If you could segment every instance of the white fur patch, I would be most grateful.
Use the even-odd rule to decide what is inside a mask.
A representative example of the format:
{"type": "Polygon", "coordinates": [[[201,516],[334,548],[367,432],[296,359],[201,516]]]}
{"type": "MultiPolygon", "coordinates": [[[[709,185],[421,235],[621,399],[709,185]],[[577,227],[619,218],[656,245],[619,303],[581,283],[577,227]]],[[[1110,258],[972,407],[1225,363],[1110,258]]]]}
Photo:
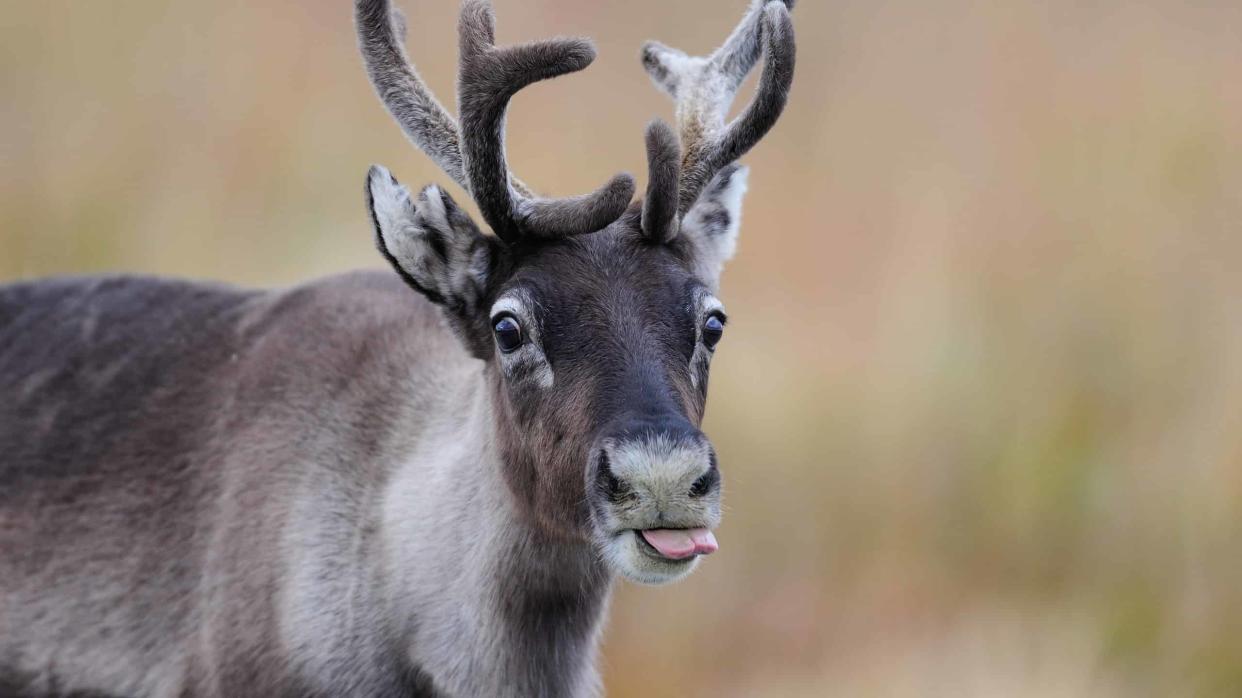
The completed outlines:
{"type": "Polygon", "coordinates": [[[508,295],[497,299],[490,309],[490,317],[495,317],[500,314],[505,313],[509,313],[521,319],[528,315],[527,306],[525,300],[515,295],[508,295]]]}
{"type": "Polygon", "coordinates": [[[683,234],[693,239],[697,248],[696,263],[700,277],[714,287],[717,283],[723,266],[735,254],[741,219],[743,198],[747,190],[749,169],[745,167],[740,167],[733,172],[728,181],[722,188],[714,179],[684,217],[681,228],[683,234]]]}
{"type": "Polygon", "coordinates": [[[527,340],[519,349],[510,353],[499,353],[501,366],[510,379],[522,374],[531,375],[540,387],[546,389],[554,385],[555,375],[543,351],[536,317],[532,309],[535,302],[524,293],[515,291],[497,299],[492,306],[489,316],[494,319],[500,314],[509,313],[517,319],[527,340]]]}
{"type": "Polygon", "coordinates": [[[454,219],[440,188],[434,184],[423,188],[415,204],[408,189],[394,180],[384,167],[374,166],[369,177],[369,185],[374,213],[384,247],[404,271],[423,288],[470,305],[476,302],[480,291],[486,284],[488,265],[488,247],[476,243],[480,234],[468,220],[454,219]]]}
{"type": "Polygon", "coordinates": [[[714,313],[724,313],[724,305],[717,297],[709,293],[703,293],[699,299],[699,316],[704,319],[714,313]]]}
{"type": "MultiPolygon", "coordinates": [[[[401,264],[402,268],[425,287],[442,292],[439,284],[419,261],[425,259],[427,251],[425,241],[416,221],[416,215],[424,212],[416,211],[410,191],[403,185],[395,181],[387,169],[381,166],[372,166],[369,183],[374,213],[386,250],[401,264]]],[[[437,193],[433,197],[440,207],[440,220],[444,219],[443,205],[433,184],[425,190],[437,193]]]]}
{"type": "Polygon", "coordinates": [[[698,368],[703,364],[709,362],[713,352],[704,345],[702,336],[703,326],[709,316],[714,313],[724,313],[724,307],[722,302],[712,294],[704,292],[698,296],[698,307],[696,331],[696,344],[690,363],[691,369],[690,373],[692,384],[696,389],[700,387],[699,384],[701,372],[698,368]]]}
{"type": "Polygon", "coordinates": [[[710,462],[708,448],[704,442],[674,442],[661,433],[650,437],[624,441],[609,451],[610,467],[615,476],[632,487],[643,490],[644,494],[652,498],[657,507],[662,510],[676,507],[685,500],[694,481],[706,472],[710,462]]]}
{"type": "Polygon", "coordinates": [[[385,243],[391,249],[398,244],[397,233],[411,223],[414,210],[409,189],[394,180],[388,170],[381,166],[374,166],[370,171],[369,185],[374,213],[385,243]]]}
{"type": "Polygon", "coordinates": [[[738,235],[740,228],[742,212],[742,203],[748,188],[749,167],[741,166],[733,174],[728,185],[721,190],[718,199],[721,205],[729,213],[729,223],[726,229],[720,236],[721,247],[718,251],[722,262],[732,258],[735,252],[738,235]]]}
{"type": "Polygon", "coordinates": [[[446,232],[450,227],[441,192],[438,186],[433,183],[424,188],[420,196],[419,212],[429,226],[446,232]]]}

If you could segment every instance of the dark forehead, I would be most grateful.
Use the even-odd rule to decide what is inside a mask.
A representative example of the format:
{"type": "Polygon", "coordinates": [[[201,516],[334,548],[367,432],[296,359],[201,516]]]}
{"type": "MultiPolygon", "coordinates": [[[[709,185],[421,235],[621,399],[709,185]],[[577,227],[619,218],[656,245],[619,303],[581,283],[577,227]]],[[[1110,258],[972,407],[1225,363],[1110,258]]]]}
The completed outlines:
{"type": "Polygon", "coordinates": [[[702,286],[691,273],[682,250],[675,245],[653,244],[643,239],[638,233],[621,226],[614,226],[599,232],[545,243],[524,250],[516,260],[513,274],[505,287],[510,288],[519,286],[529,291],[541,305],[576,305],[605,303],[610,306],[645,305],[654,302],[674,303],[680,306],[702,286]]]}

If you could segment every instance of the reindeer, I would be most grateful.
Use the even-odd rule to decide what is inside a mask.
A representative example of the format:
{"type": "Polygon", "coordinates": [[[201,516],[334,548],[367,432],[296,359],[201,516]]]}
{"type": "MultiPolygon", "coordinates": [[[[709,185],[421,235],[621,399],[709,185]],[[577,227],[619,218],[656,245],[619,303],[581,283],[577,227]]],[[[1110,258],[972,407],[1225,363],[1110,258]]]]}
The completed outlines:
{"type": "Polygon", "coordinates": [[[584,696],[602,692],[594,663],[610,591],[618,576],[646,585],[677,581],[715,550],[722,482],[715,452],[701,430],[710,362],[726,321],[716,290],[721,267],[734,251],[747,172],[735,162],[769,131],[785,106],[796,57],[788,0],[756,1],[720,49],[703,58],[650,42],[641,57],[655,84],[676,101],[677,131],[658,119],[645,130],[649,175],[645,197],[633,204],[633,179],[619,174],[591,194],[565,199],[543,198],[508,172],[503,135],[507,102],[523,86],[585,68],[595,55],[587,40],[555,39],[498,49],[488,2],[464,0],[460,18],[459,123],[436,101],[403,53],[404,22],[386,0],[356,0],[356,23],[363,60],[377,93],[409,138],[474,198],[494,236],[486,235],[444,190],[432,184],[415,196],[381,167],[371,167],[364,189],[379,251],[397,273],[351,273],[273,292],[132,276],[41,280],[0,287],[0,695],[148,696],[584,696]],[[737,119],[725,123],[729,103],[762,53],[763,69],[754,100],[737,119]]]}

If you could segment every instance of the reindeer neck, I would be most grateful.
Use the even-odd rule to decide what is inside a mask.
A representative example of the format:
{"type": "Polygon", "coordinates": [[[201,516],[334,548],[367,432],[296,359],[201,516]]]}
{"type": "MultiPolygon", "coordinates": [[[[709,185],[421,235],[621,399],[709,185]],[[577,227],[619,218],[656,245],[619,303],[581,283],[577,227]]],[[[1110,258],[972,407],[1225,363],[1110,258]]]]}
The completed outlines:
{"type": "Polygon", "coordinates": [[[490,391],[484,371],[479,369],[442,397],[444,404],[429,412],[438,416],[424,425],[421,436],[399,463],[386,491],[383,520],[387,595],[398,624],[398,634],[416,665],[449,693],[467,695],[589,695],[595,693],[594,657],[612,580],[589,544],[553,538],[532,524],[519,510],[503,477],[490,391]]]}

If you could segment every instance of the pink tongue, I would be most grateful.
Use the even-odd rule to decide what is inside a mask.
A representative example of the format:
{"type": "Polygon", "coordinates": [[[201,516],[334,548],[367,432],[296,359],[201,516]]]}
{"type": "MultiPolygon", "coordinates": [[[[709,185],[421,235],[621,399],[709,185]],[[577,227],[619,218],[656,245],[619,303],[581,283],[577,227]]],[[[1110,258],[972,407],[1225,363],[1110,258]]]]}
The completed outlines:
{"type": "Polygon", "coordinates": [[[695,528],[693,529],[652,529],[640,531],[645,540],[663,556],[672,559],[681,559],[696,555],[706,555],[715,552],[719,546],[712,532],[705,528],[695,528]]]}

